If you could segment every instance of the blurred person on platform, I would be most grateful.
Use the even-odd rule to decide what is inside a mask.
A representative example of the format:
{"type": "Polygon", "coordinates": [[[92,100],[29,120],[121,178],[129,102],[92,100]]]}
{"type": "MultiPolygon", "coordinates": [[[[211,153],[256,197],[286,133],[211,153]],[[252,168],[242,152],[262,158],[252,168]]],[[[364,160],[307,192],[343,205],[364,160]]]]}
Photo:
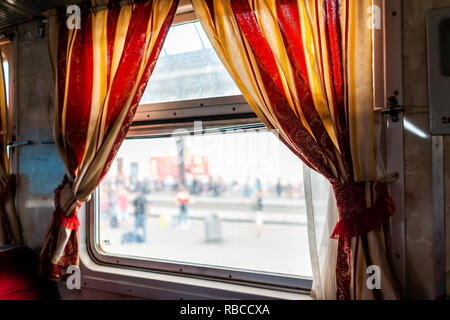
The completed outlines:
{"type": "Polygon", "coordinates": [[[139,242],[143,243],[146,242],[146,229],[147,211],[148,201],[146,197],[148,191],[145,186],[141,186],[140,188],[136,190],[136,197],[133,203],[135,210],[135,218],[134,231],[133,233],[135,238],[135,242],[139,242]],[[140,234],[139,230],[142,230],[142,235],[140,234]]]}
{"type": "Polygon", "coordinates": [[[119,184],[117,189],[116,198],[117,199],[116,203],[118,226],[119,226],[125,222],[127,218],[127,212],[129,201],[129,193],[128,191],[123,184],[119,184]]]}
{"type": "Polygon", "coordinates": [[[263,202],[263,193],[261,181],[258,178],[256,186],[256,193],[255,214],[255,218],[256,234],[258,238],[261,237],[262,226],[264,222],[263,211],[264,207],[263,202]]]}
{"type": "Polygon", "coordinates": [[[176,200],[179,206],[180,211],[179,214],[177,227],[179,227],[183,229],[188,229],[190,225],[189,221],[188,210],[188,206],[190,202],[190,195],[185,185],[181,183],[179,191],[176,196],[176,200]]]}

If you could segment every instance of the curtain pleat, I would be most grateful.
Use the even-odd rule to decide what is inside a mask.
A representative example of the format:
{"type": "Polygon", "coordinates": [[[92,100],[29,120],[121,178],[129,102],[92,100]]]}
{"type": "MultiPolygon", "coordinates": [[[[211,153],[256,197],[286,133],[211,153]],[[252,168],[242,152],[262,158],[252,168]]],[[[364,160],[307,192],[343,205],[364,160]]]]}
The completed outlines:
{"type": "MultiPolygon", "coordinates": [[[[371,0],[193,0],[194,9],[217,54],[243,93],[248,102],[258,116],[269,129],[276,128],[282,141],[308,166],[323,175],[332,185],[338,212],[338,220],[329,241],[336,241],[336,261],[335,276],[321,279],[335,279],[335,291],[332,295],[338,299],[399,299],[400,294],[389,259],[389,253],[383,231],[395,209],[387,188],[388,179],[380,155],[380,142],[378,134],[381,122],[381,115],[373,110],[372,39],[372,31],[367,24],[370,15],[367,10],[372,4],[371,0]],[[363,279],[367,278],[366,268],[372,264],[378,265],[382,271],[382,289],[368,290],[363,279]]],[[[331,297],[329,293],[321,296],[331,297]]]]}
{"type": "Polygon", "coordinates": [[[305,193],[305,198],[307,221],[308,241],[314,281],[311,291],[311,296],[316,299],[321,300],[335,299],[336,295],[336,275],[335,271],[336,267],[337,241],[331,241],[330,237],[338,218],[336,203],[330,183],[322,176],[304,165],[303,176],[303,181],[305,193]]]}
{"type": "Polygon", "coordinates": [[[67,171],[62,183],[55,190],[55,213],[47,231],[41,255],[40,272],[58,280],[64,273],[67,266],[78,264],[78,223],[77,212],[83,202],[87,200],[106,174],[128,130],[145,87],[153,70],[176,11],[178,0],[155,0],[117,5],[111,5],[101,9],[83,8],[81,12],[81,29],[70,29],[66,27],[65,7],[49,16],[49,48],[55,72],[55,140],[67,171]]]}
{"type": "Polygon", "coordinates": [[[0,234],[0,244],[6,244],[17,245],[22,244],[22,239],[19,220],[15,208],[14,200],[15,196],[15,177],[11,174],[10,161],[7,149],[8,137],[8,111],[6,85],[5,72],[3,62],[2,53],[0,49],[0,130],[1,134],[0,149],[0,234]]]}

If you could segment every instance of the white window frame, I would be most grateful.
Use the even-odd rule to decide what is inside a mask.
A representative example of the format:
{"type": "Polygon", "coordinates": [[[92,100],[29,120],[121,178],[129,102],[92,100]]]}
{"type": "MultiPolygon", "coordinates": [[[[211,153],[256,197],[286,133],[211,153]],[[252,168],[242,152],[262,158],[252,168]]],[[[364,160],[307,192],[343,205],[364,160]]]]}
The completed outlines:
{"type": "MultiPolygon", "coordinates": [[[[389,188],[396,210],[394,214],[391,218],[391,249],[393,264],[403,292],[406,292],[406,239],[405,208],[404,143],[404,136],[403,113],[399,113],[399,122],[394,122],[391,117],[387,117],[386,144],[386,164],[388,173],[397,172],[399,177],[394,183],[390,184],[389,188]]],[[[383,24],[382,32],[384,61],[384,82],[384,89],[385,107],[388,98],[393,95],[397,97],[399,106],[403,106],[403,85],[402,30],[402,0],[376,0],[382,2],[383,24]]]]}
{"type": "Polygon", "coordinates": [[[155,124],[164,121],[165,123],[178,122],[182,119],[185,120],[202,118],[206,119],[216,119],[222,116],[229,116],[237,118],[250,118],[255,117],[253,111],[248,104],[242,95],[235,95],[233,96],[218,97],[181,101],[139,105],[138,109],[133,120],[135,122],[139,122],[141,125],[146,124],[155,124]]]}

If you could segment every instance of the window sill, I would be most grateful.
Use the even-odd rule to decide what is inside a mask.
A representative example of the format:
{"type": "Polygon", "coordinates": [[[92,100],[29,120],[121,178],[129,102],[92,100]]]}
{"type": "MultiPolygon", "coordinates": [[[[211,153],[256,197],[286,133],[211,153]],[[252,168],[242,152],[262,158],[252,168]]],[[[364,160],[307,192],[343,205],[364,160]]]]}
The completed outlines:
{"type": "Polygon", "coordinates": [[[187,299],[196,299],[200,300],[207,299],[239,299],[252,300],[275,299],[298,300],[312,300],[308,292],[288,292],[267,288],[260,288],[246,285],[203,279],[139,270],[130,268],[102,265],[93,260],[88,250],[86,226],[86,212],[84,204],[79,213],[80,223],[80,254],[81,288],[94,289],[124,295],[150,299],[166,300],[187,299]]]}

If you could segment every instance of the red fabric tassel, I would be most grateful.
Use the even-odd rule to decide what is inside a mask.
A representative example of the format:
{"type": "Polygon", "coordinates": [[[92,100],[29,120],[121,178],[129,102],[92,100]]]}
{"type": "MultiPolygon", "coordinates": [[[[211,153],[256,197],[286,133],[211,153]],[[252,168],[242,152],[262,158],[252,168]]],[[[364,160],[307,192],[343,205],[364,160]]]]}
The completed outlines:
{"type": "Polygon", "coordinates": [[[338,222],[330,238],[339,239],[350,238],[360,236],[368,233],[380,227],[387,222],[390,216],[394,213],[395,209],[394,203],[388,193],[386,184],[379,185],[382,189],[382,193],[380,197],[371,207],[366,208],[365,183],[348,183],[346,184],[335,184],[333,187],[335,193],[340,220],[338,222]]]}
{"type": "Polygon", "coordinates": [[[59,225],[61,225],[68,229],[77,230],[80,224],[77,215],[77,213],[82,204],[82,203],[78,204],[72,212],[66,216],[62,211],[60,205],[60,194],[62,190],[66,184],[70,184],[69,179],[65,174],[63,181],[54,191],[54,204],[56,209],[54,215],[54,219],[56,219],[59,225]]]}
{"type": "MultiPolygon", "coordinates": [[[[59,220],[59,224],[65,227],[66,228],[73,230],[78,230],[78,228],[80,224],[76,213],[72,213],[70,217],[65,217],[63,214],[59,214],[58,216],[59,220]]],[[[72,212],[79,210],[77,209],[72,212]]]]}

